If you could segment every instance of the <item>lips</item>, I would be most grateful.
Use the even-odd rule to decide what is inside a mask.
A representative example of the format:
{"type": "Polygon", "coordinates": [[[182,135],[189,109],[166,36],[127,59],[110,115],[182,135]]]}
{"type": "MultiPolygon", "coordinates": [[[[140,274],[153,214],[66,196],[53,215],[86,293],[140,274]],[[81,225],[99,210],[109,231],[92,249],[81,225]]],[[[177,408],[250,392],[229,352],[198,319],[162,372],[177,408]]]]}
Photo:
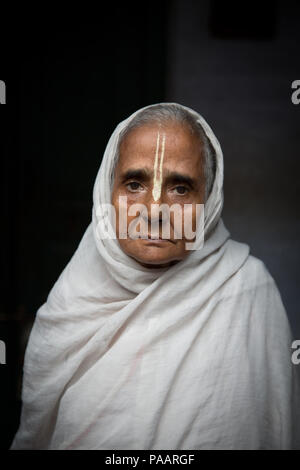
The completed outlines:
{"type": "Polygon", "coordinates": [[[152,240],[167,240],[169,239],[165,239],[161,237],[157,238],[153,237],[155,238],[153,238],[149,237],[145,239],[152,240]]]}
{"type": "Polygon", "coordinates": [[[139,237],[142,239],[146,241],[157,243],[160,242],[167,242],[174,243],[173,241],[169,239],[165,239],[161,237],[157,238],[153,238],[147,237],[149,238],[145,238],[139,237]]]}

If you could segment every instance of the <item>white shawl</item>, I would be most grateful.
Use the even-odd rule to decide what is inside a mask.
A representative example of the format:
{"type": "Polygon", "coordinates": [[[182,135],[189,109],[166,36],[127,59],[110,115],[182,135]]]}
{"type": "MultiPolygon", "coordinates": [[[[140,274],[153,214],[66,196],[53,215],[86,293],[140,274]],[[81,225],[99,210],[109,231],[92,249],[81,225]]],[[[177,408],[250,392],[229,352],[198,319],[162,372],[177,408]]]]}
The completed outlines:
{"type": "Polygon", "coordinates": [[[274,281],[262,262],[250,255],[248,246],[232,240],[220,217],[223,203],[223,157],[219,143],[208,125],[200,115],[191,110],[196,115],[216,152],[216,176],[211,194],[205,206],[205,243],[201,250],[191,251],[186,259],[169,268],[151,270],[141,266],[121,250],[117,240],[100,239],[97,227],[97,210],[99,204],[111,202],[110,177],[119,134],[137,113],[119,124],[109,140],[95,183],[93,197],[93,217],[75,253],[50,292],[46,302],[38,311],[25,354],[21,423],[11,449],[230,449],[289,448],[299,445],[299,435],[296,429],[296,408],[299,404],[299,391],[291,358],[291,340],[290,329],[280,295],[274,281]]]}

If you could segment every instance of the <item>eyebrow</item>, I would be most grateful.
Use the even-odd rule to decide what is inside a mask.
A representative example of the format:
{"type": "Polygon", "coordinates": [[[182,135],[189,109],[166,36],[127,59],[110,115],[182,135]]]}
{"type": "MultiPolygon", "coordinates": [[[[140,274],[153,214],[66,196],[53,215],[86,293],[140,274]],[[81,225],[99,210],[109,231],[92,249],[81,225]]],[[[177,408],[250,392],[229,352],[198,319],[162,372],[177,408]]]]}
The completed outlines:
{"type": "Polygon", "coordinates": [[[151,172],[148,170],[144,168],[139,168],[141,169],[129,169],[121,175],[121,179],[123,183],[124,182],[130,179],[137,179],[141,181],[145,181],[149,179],[151,176],[151,172]]]}
{"type": "MultiPolygon", "coordinates": [[[[184,174],[175,171],[163,170],[163,181],[167,183],[174,184],[178,184],[183,183],[191,187],[189,188],[195,189],[198,184],[198,180],[193,178],[188,175],[184,174]]],[[[122,183],[130,179],[136,179],[144,182],[148,180],[153,177],[153,172],[147,169],[143,168],[139,168],[135,169],[129,169],[122,174],[121,177],[122,183]]]]}
{"type": "Polygon", "coordinates": [[[172,172],[167,171],[166,173],[165,180],[169,183],[174,184],[178,184],[182,183],[186,184],[192,188],[193,189],[197,187],[197,180],[185,174],[180,173],[172,171],[172,172]]]}

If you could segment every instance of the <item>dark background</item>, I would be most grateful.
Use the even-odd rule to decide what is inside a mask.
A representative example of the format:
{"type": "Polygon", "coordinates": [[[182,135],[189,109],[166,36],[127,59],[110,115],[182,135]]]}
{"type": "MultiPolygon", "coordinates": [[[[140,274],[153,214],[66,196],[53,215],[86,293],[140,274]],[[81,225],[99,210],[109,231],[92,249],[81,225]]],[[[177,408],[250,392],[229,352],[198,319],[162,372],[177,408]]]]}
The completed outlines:
{"type": "Polygon", "coordinates": [[[2,264],[0,324],[0,339],[6,342],[6,365],[0,365],[1,407],[0,448],[8,448],[18,427],[23,357],[30,330],[37,310],[44,303],[51,288],[77,247],[91,218],[93,185],[107,141],[117,124],[142,106],[163,101],[174,101],[192,107],[205,117],[220,141],[224,153],[225,173],[223,219],[233,238],[249,244],[253,255],[263,260],[277,283],[290,320],[294,338],[300,338],[299,299],[299,195],[300,105],[293,105],[291,83],[300,77],[300,8],[296,2],[233,2],[171,0],[147,2],[125,2],[94,12],[64,15],[53,5],[42,12],[25,10],[6,14],[0,34],[1,44],[0,79],[6,82],[7,104],[0,107],[1,130],[2,198],[1,260],[2,264]]]}

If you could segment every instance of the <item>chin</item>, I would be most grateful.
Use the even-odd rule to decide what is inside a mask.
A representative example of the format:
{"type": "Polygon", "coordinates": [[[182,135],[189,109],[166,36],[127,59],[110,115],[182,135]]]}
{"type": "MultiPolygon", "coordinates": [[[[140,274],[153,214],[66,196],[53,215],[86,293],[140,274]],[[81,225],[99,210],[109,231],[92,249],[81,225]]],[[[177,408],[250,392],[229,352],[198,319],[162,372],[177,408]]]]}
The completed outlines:
{"type": "Polygon", "coordinates": [[[172,261],[174,260],[165,259],[153,260],[153,258],[149,260],[150,259],[145,259],[135,258],[135,260],[141,264],[148,265],[155,267],[156,266],[158,267],[162,265],[167,265],[172,261]]]}
{"type": "Polygon", "coordinates": [[[141,252],[133,252],[133,251],[126,253],[133,258],[139,263],[148,267],[163,267],[163,265],[167,265],[176,263],[182,259],[174,254],[168,253],[162,253],[163,249],[156,247],[149,247],[146,251],[145,249],[141,252]]]}
{"type": "Polygon", "coordinates": [[[157,265],[165,264],[169,263],[175,259],[172,257],[164,257],[144,256],[140,256],[136,254],[130,254],[131,258],[132,257],[138,262],[142,264],[157,265]]]}
{"type": "Polygon", "coordinates": [[[165,246],[161,244],[156,246],[152,245],[145,246],[146,244],[140,240],[123,243],[120,239],[120,244],[123,251],[129,256],[134,259],[139,263],[148,267],[159,267],[162,265],[167,265],[171,263],[173,264],[181,260],[182,258],[178,252],[178,247],[174,244],[169,244],[165,246]]]}
{"type": "Polygon", "coordinates": [[[150,262],[146,260],[142,260],[135,258],[134,258],[136,262],[138,262],[141,266],[152,269],[158,268],[162,268],[169,267],[177,263],[180,260],[171,260],[173,261],[166,260],[154,262],[151,260],[150,262]]]}

